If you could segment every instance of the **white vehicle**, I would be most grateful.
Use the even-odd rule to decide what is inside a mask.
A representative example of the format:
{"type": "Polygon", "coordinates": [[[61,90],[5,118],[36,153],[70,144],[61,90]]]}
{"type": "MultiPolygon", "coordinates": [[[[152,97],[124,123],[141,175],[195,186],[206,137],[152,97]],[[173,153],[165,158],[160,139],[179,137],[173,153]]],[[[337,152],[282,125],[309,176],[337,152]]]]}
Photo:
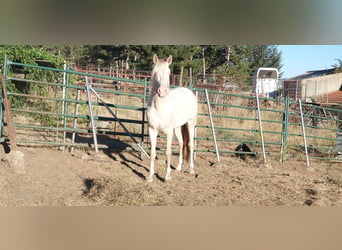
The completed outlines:
{"type": "Polygon", "coordinates": [[[266,97],[270,97],[273,98],[277,97],[278,89],[279,74],[277,68],[270,68],[262,67],[257,69],[254,73],[253,82],[253,93],[266,97]]]}

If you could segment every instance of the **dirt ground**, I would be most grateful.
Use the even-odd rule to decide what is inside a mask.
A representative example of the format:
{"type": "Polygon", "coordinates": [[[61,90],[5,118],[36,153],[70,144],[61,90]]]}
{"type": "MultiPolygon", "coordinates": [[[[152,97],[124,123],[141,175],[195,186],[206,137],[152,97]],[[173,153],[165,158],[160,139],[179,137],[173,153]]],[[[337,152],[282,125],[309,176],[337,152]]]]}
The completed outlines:
{"type": "MultiPolygon", "coordinates": [[[[140,160],[140,153],[125,147],[120,151],[101,150],[98,154],[92,150],[76,149],[73,155],[68,150],[64,151],[53,148],[18,147],[24,154],[25,174],[16,174],[6,159],[5,148],[0,147],[0,205],[5,206],[111,206],[133,205],[140,206],[230,206],[234,205],[263,206],[342,206],[342,163],[326,163],[312,162],[309,170],[304,161],[288,160],[284,165],[275,160],[269,159],[267,164],[262,164],[262,159],[251,158],[244,160],[239,159],[232,155],[221,155],[221,162],[217,163],[215,154],[198,154],[195,161],[196,174],[192,176],[186,163],[181,172],[172,171],[172,180],[164,182],[163,178],[165,174],[165,157],[159,153],[156,163],[156,174],[153,183],[146,182],[144,177],[148,175],[149,159],[140,160]]],[[[176,165],[178,160],[177,155],[172,155],[172,164],[176,165]]]]}

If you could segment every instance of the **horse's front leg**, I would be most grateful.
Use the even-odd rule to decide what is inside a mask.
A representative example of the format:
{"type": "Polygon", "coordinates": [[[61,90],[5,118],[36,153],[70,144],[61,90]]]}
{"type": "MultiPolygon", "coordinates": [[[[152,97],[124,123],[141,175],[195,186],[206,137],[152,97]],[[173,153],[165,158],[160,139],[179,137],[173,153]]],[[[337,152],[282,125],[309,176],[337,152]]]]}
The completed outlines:
{"type": "Polygon", "coordinates": [[[167,140],[166,156],[167,160],[167,168],[166,172],[165,181],[170,180],[171,178],[171,150],[172,142],[173,132],[173,128],[171,128],[166,130],[167,140]]]}
{"type": "Polygon", "coordinates": [[[154,163],[156,156],[156,143],[158,132],[158,130],[153,128],[149,127],[149,133],[151,144],[150,161],[150,167],[149,176],[145,179],[149,182],[151,182],[153,181],[154,169],[154,163]]]}
{"type": "Polygon", "coordinates": [[[182,136],[181,127],[177,127],[176,129],[175,127],[175,134],[178,140],[179,146],[179,160],[178,165],[176,169],[177,171],[181,171],[182,166],[183,162],[183,140],[182,136]]]}

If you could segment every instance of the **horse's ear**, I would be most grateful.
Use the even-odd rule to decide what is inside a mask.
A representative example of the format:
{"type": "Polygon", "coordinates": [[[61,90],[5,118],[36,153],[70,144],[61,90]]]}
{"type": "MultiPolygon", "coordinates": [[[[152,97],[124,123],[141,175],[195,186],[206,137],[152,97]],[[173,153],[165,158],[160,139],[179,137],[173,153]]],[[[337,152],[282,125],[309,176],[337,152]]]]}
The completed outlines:
{"type": "Polygon", "coordinates": [[[172,62],[172,55],[170,55],[167,59],[167,63],[170,65],[172,62]]]}
{"type": "Polygon", "coordinates": [[[153,56],[153,62],[155,65],[158,61],[159,60],[157,55],[155,53],[153,56]]]}

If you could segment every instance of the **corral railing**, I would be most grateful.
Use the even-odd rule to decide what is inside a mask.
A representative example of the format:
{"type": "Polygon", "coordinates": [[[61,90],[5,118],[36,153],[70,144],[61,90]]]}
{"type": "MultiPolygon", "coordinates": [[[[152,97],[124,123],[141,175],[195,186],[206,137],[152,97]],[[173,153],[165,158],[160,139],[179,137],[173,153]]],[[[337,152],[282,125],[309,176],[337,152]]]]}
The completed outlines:
{"type": "Polygon", "coordinates": [[[104,104],[99,102],[95,95],[91,93],[91,101],[96,131],[99,141],[99,147],[123,147],[119,142],[122,137],[130,136],[139,139],[142,144],[146,136],[144,111],[145,112],[148,85],[146,81],[137,81],[75,71],[71,69],[58,69],[6,61],[4,65],[5,78],[7,87],[6,91],[11,104],[11,109],[13,116],[16,137],[18,145],[45,145],[71,147],[88,147],[93,141],[90,123],[89,106],[86,90],[85,77],[89,77],[91,86],[116,114],[115,119],[106,109],[104,104]],[[16,74],[11,71],[12,66],[21,67],[25,69],[49,71],[48,79],[33,80],[23,75],[16,74]],[[125,127],[130,131],[129,136],[119,124],[126,124],[125,127]],[[122,84],[126,85],[125,92],[121,90],[122,84]],[[92,79],[101,79],[102,81],[91,82],[92,79]]]}
{"type": "MultiPolygon", "coordinates": [[[[289,157],[293,157],[306,159],[306,152],[309,159],[334,160],[338,161],[339,159],[335,158],[341,149],[342,139],[340,135],[341,127],[341,109],[339,106],[333,107],[322,106],[318,104],[308,103],[302,103],[302,110],[298,102],[293,102],[288,98],[283,100],[277,99],[260,98],[250,95],[242,95],[212,91],[208,91],[219,152],[222,153],[248,154],[252,156],[262,156],[264,152],[267,157],[276,158],[283,162],[289,157]],[[257,101],[259,101],[259,111],[258,108],[257,101]],[[306,141],[302,140],[305,136],[306,141]],[[303,122],[300,120],[303,116],[303,122]]],[[[209,146],[204,149],[197,149],[198,151],[209,152],[215,152],[212,140],[212,134],[206,106],[208,101],[206,100],[203,89],[194,89],[198,94],[198,100],[200,111],[198,115],[199,119],[199,123],[197,127],[197,145],[207,140],[209,146]]]]}
{"type": "Polygon", "coordinates": [[[4,119],[4,107],[3,103],[4,103],[2,87],[1,85],[0,90],[0,143],[4,142],[5,140],[3,135],[4,119]]]}
{"type": "MultiPolygon", "coordinates": [[[[150,82],[146,80],[141,81],[77,71],[65,67],[64,69],[51,68],[5,61],[5,71],[6,91],[11,107],[17,144],[27,146],[42,145],[66,148],[83,147],[94,147],[94,141],[85,82],[87,76],[92,89],[105,101],[106,105],[99,101],[96,95],[91,93],[91,103],[96,135],[98,139],[98,146],[104,148],[121,149],[127,146],[134,147],[132,137],[149,152],[149,140],[145,113],[148,99],[150,82]],[[13,66],[38,70],[49,71],[50,75],[45,79],[31,79],[25,75],[19,75],[12,71],[13,66]],[[108,112],[108,107],[113,111],[115,117],[108,112]]],[[[278,99],[256,98],[256,96],[236,94],[219,91],[208,90],[208,100],[205,94],[205,89],[191,86],[192,90],[197,93],[199,110],[196,137],[196,154],[236,154],[242,157],[262,157],[273,158],[283,162],[289,157],[329,160],[334,159],[338,151],[342,151],[339,147],[342,141],[338,140],[340,129],[340,107],[326,107],[303,102],[301,110],[298,102],[292,102],[288,99],[282,100],[278,99]],[[212,110],[209,118],[208,104],[212,110]],[[213,130],[217,141],[214,141],[213,130]],[[306,139],[304,144],[304,134],[306,139]]],[[[165,145],[162,134],[157,144],[158,150],[163,150],[165,145]]],[[[173,150],[177,152],[177,142],[174,141],[173,150]]],[[[0,109],[1,125],[4,119],[0,109]]]]}

